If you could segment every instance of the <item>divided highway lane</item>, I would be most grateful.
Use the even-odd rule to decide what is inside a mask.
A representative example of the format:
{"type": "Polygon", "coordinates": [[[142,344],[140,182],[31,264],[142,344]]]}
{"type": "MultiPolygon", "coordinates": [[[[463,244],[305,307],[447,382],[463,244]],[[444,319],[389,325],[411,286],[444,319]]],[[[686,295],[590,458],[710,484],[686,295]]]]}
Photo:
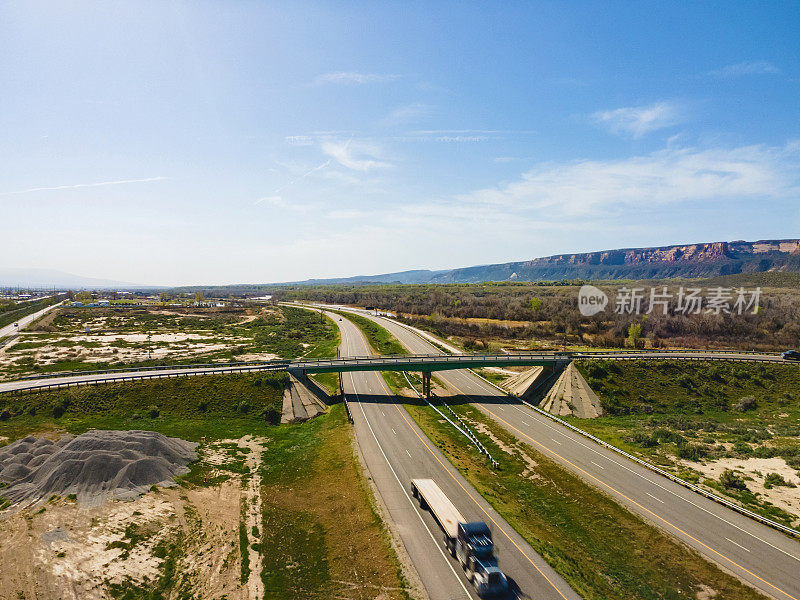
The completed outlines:
{"type": "MultiPolygon", "coordinates": [[[[782,600],[800,600],[800,542],[695,493],[589,440],[519,403],[512,400],[468,371],[437,371],[438,377],[463,394],[474,396],[473,404],[517,437],[578,474],[587,482],[601,489],[644,518],[687,544],[709,559],[770,596],[782,600]]],[[[374,317],[361,312],[387,329],[413,353],[431,353],[439,350],[421,336],[389,319],[374,317]]]]}
{"type": "Polygon", "coordinates": [[[22,317],[16,321],[19,327],[16,327],[14,323],[12,323],[0,329],[0,340],[8,336],[13,335],[26,328],[30,323],[39,318],[51,310],[61,305],[61,303],[57,303],[40,310],[30,315],[22,317]]]}
{"type": "MultiPolygon", "coordinates": [[[[362,455],[398,533],[422,580],[431,600],[477,599],[474,589],[466,579],[458,562],[446,553],[442,531],[430,513],[421,509],[410,493],[410,479],[428,477],[434,479],[467,519],[486,521],[492,529],[501,567],[520,590],[519,598],[533,598],[545,600],[575,600],[580,598],[487,503],[424,435],[387,387],[381,375],[375,372],[351,372],[343,374],[343,388],[354,422],[355,435],[362,455]]],[[[359,329],[349,321],[330,314],[342,332],[341,352],[343,356],[364,355],[369,353],[368,344],[359,329]]]]}

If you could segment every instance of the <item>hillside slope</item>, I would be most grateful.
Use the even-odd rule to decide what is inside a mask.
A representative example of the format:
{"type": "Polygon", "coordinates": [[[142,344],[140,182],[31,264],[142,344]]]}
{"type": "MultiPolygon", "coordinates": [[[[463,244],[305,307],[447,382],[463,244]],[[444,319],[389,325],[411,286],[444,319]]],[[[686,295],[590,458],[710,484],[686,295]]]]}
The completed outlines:
{"type": "Polygon", "coordinates": [[[717,242],[642,248],[617,249],[587,253],[563,254],[523,261],[436,271],[421,270],[366,276],[331,279],[317,279],[294,283],[313,285],[354,283],[471,283],[512,280],[525,281],[580,279],[655,279],[679,277],[717,277],[742,273],[781,272],[800,272],[800,239],[795,239],[717,242]]]}

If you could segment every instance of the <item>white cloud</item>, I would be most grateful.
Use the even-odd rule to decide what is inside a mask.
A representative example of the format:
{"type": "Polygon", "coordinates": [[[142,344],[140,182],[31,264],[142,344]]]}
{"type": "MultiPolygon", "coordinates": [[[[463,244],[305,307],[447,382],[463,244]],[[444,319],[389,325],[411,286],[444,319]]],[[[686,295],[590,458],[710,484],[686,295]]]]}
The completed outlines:
{"type": "Polygon", "coordinates": [[[307,135],[291,135],[285,137],[285,142],[289,144],[295,146],[312,146],[314,143],[314,137],[307,135]]]}
{"type": "Polygon", "coordinates": [[[637,139],[650,132],[677,124],[683,120],[682,110],[675,102],[659,102],[647,106],[627,107],[616,109],[596,112],[592,116],[595,121],[606,126],[613,132],[620,135],[629,135],[637,139]]]}
{"type": "Polygon", "coordinates": [[[350,85],[353,84],[379,83],[392,81],[398,79],[401,75],[391,74],[375,74],[352,72],[339,71],[325,74],[318,76],[315,80],[316,85],[329,83],[350,85]]]}
{"type": "Polygon", "coordinates": [[[361,143],[354,143],[352,139],[343,143],[331,141],[323,142],[321,148],[324,153],[341,165],[349,169],[366,172],[371,170],[387,168],[391,166],[390,164],[376,159],[377,148],[361,143]]]}
{"type": "Polygon", "coordinates": [[[521,180],[495,188],[482,189],[457,198],[462,202],[484,212],[487,206],[513,211],[545,211],[549,215],[573,217],[602,215],[612,210],[631,207],[645,209],[670,203],[727,201],[752,198],[756,200],[789,198],[800,194],[800,143],[794,142],[782,147],[749,146],[727,149],[669,148],[647,155],[612,161],[585,160],[560,164],[540,164],[523,175],[521,180]]]}
{"type": "Polygon", "coordinates": [[[275,195],[271,196],[266,196],[256,200],[255,204],[266,204],[281,210],[299,213],[305,213],[314,208],[314,205],[288,201],[280,195],[275,195]]]}
{"type": "Polygon", "coordinates": [[[400,106],[394,109],[381,123],[385,126],[392,126],[415,120],[429,113],[431,109],[428,105],[420,102],[415,102],[406,105],[400,106]]]}
{"type": "Polygon", "coordinates": [[[487,141],[490,138],[487,136],[464,136],[458,135],[460,136],[440,136],[435,138],[435,141],[444,142],[466,143],[487,141]]]}
{"type": "Polygon", "coordinates": [[[763,60],[749,61],[728,65],[722,68],[708,72],[710,75],[720,78],[732,78],[750,75],[769,74],[775,74],[780,73],[780,69],[770,62],[763,60]]]}
{"type": "Polygon", "coordinates": [[[486,129],[433,129],[431,130],[415,130],[408,133],[412,136],[429,136],[452,135],[511,135],[534,134],[536,130],[508,130],[486,129]]]}
{"type": "Polygon", "coordinates": [[[55,191],[99,187],[119,185],[135,183],[143,183],[160,181],[168,179],[167,177],[160,176],[140,179],[119,180],[89,183],[75,184],[46,187],[38,187],[17,191],[0,193],[0,196],[22,194],[46,191],[55,191]]]}

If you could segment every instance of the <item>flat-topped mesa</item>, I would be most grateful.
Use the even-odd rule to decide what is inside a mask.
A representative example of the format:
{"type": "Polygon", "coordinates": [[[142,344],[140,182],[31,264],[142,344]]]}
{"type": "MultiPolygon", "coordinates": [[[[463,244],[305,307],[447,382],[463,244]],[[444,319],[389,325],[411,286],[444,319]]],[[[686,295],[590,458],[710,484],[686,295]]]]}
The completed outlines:
{"type": "Polygon", "coordinates": [[[583,253],[555,255],[526,261],[524,265],[528,267],[537,267],[563,265],[609,265],[630,266],[657,263],[692,263],[715,262],[726,259],[735,260],[750,257],[754,255],[779,253],[800,256],[800,240],[790,239],[788,240],[762,240],[754,242],[739,241],[729,242],[717,242],[644,248],[633,248],[583,253]]]}

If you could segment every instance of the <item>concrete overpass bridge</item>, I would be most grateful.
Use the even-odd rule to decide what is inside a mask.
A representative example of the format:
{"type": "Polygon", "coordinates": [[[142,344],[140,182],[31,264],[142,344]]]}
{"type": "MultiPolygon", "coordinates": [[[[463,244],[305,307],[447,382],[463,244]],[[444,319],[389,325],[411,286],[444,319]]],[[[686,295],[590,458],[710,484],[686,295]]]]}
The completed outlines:
{"type": "Polygon", "coordinates": [[[699,361],[715,360],[743,362],[786,363],[777,355],[757,353],[714,351],[616,351],[612,352],[528,352],[487,354],[469,353],[445,355],[441,354],[423,354],[284,360],[240,363],[167,366],[56,373],[0,383],[0,393],[44,390],[65,387],[157,378],[212,374],[270,371],[292,371],[306,374],[317,373],[360,371],[422,371],[425,384],[429,387],[430,373],[434,371],[515,366],[543,366],[547,368],[560,369],[571,361],[585,359],[618,360],[666,360],[699,361]]]}

